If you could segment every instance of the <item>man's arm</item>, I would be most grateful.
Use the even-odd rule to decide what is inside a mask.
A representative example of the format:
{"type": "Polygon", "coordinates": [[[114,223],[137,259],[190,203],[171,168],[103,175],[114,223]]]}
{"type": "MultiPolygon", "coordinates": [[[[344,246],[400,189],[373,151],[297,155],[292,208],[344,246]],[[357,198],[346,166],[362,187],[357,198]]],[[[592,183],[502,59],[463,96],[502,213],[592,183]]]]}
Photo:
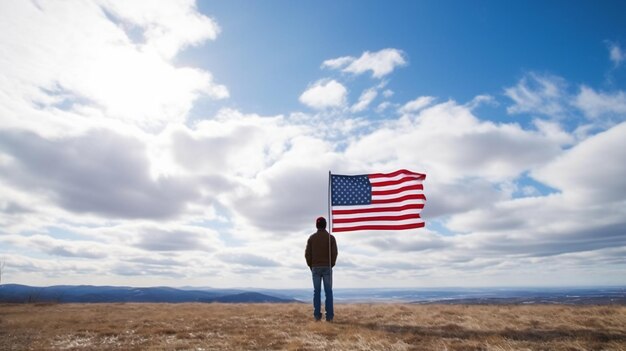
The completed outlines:
{"type": "Polygon", "coordinates": [[[338,252],[336,240],[334,236],[333,235],[331,242],[331,266],[334,267],[336,263],[337,255],[338,257],[338,252]]]}
{"type": "Polygon", "coordinates": [[[311,241],[309,237],[309,241],[308,239],[307,244],[305,251],[305,258],[308,266],[311,268],[312,264],[312,246],[310,242],[311,241]]]}

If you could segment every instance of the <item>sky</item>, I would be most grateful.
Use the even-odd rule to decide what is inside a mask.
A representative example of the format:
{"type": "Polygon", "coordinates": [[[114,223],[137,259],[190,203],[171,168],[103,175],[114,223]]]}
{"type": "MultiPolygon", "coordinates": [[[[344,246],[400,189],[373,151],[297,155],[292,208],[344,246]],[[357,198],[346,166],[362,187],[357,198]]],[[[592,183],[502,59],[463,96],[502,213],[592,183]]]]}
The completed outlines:
{"type": "Polygon", "coordinates": [[[9,0],[0,2],[0,259],[6,263],[1,282],[42,286],[58,284],[284,288],[311,288],[310,276],[303,251],[317,217],[328,213],[328,174],[365,174],[406,169],[427,174],[424,186],[427,202],[422,214],[427,226],[416,230],[336,233],[339,254],[333,277],[335,288],[582,286],[626,285],[626,4],[622,1],[392,1],[217,1],[9,0]]]}

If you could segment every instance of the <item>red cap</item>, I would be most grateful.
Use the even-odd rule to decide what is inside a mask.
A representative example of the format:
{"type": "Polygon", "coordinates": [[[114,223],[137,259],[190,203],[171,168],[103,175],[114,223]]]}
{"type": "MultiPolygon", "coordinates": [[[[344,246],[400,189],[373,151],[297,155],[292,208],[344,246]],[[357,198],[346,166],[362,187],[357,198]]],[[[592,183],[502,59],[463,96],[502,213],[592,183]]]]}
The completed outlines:
{"type": "Polygon", "coordinates": [[[318,227],[319,228],[322,223],[324,228],[325,227],[326,227],[327,222],[325,218],[320,216],[316,220],[316,227],[318,227]]]}

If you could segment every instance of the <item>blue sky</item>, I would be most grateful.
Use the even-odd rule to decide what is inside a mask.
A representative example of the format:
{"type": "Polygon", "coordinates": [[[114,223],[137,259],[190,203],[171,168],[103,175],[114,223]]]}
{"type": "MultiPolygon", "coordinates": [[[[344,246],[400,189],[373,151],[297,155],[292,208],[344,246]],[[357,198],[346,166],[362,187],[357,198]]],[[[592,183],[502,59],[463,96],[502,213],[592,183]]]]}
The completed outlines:
{"type": "Polygon", "coordinates": [[[337,287],[390,287],[624,285],[626,281],[626,57],[626,5],[620,1],[473,2],[291,1],[161,1],[127,2],[101,0],[69,2],[16,0],[0,3],[0,258],[7,263],[2,281],[35,285],[80,284],[308,288],[310,283],[302,252],[315,218],[326,213],[328,169],[338,174],[389,172],[402,168],[426,173],[425,228],[413,231],[342,233],[337,235],[340,254],[336,271],[337,287]]]}
{"type": "MultiPolygon", "coordinates": [[[[199,9],[219,19],[220,25],[228,28],[219,39],[182,53],[179,62],[205,68],[218,75],[234,94],[229,102],[237,107],[267,114],[276,114],[299,109],[298,92],[310,82],[330,73],[320,69],[320,63],[330,57],[350,55],[392,47],[406,52],[409,64],[388,78],[398,98],[408,100],[416,95],[429,95],[466,102],[479,94],[501,94],[504,86],[510,85],[530,71],[552,74],[568,78],[574,84],[584,82],[600,88],[623,84],[624,70],[610,73],[623,79],[607,82],[606,76],[611,69],[606,41],[625,42],[623,14],[626,8],[623,2],[607,2],[599,6],[592,2],[500,2],[488,1],[466,2],[428,2],[400,1],[391,5],[378,1],[303,3],[286,1],[254,3],[236,1],[232,2],[200,2],[199,9]]],[[[345,77],[356,80],[353,95],[358,95],[358,88],[367,86],[369,77],[345,77]]]]}

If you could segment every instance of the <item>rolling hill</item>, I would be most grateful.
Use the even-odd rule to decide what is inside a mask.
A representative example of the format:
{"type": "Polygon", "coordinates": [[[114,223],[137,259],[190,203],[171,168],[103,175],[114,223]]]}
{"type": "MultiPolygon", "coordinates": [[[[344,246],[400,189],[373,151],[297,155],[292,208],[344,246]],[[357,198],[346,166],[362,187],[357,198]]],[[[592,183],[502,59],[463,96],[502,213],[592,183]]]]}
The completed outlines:
{"type": "Polygon", "coordinates": [[[139,288],[133,287],[99,286],[82,285],[76,286],[63,285],[46,287],[37,287],[15,284],[0,285],[0,302],[16,303],[39,302],[78,303],[145,302],[150,302],[154,303],[161,302],[169,303],[200,302],[208,303],[212,302],[231,303],[288,303],[299,302],[294,299],[274,296],[256,292],[233,290],[184,290],[167,287],[147,287],[139,288]]]}

